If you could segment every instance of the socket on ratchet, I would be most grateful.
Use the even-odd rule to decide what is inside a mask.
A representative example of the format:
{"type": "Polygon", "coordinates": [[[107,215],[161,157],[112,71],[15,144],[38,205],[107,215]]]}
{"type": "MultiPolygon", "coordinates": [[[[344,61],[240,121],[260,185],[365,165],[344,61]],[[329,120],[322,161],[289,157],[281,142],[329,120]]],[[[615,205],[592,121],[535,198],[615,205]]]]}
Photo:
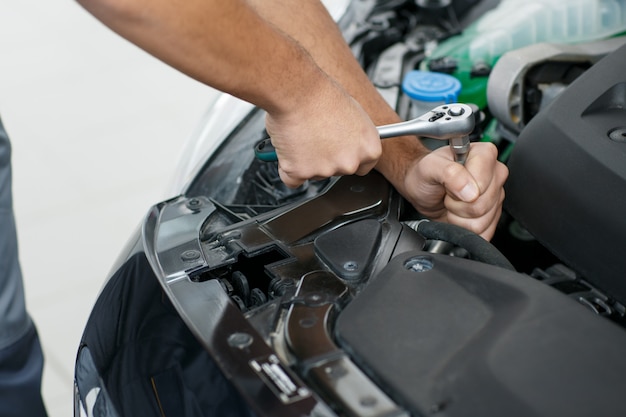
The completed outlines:
{"type": "MultiPolygon", "coordinates": [[[[439,105],[428,112],[412,120],[377,127],[378,132],[381,139],[410,135],[425,137],[442,140],[448,140],[456,162],[464,164],[469,153],[470,145],[469,134],[474,130],[475,118],[472,108],[468,105],[460,103],[439,105]]],[[[277,161],[277,156],[269,138],[262,140],[255,145],[255,153],[258,159],[265,161],[277,161]]]]}

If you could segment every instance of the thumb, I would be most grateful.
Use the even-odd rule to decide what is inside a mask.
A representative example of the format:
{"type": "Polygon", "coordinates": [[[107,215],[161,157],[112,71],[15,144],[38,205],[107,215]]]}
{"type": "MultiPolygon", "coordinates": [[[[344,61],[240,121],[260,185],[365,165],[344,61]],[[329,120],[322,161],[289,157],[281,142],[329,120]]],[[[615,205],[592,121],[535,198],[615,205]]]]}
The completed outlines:
{"type": "Polygon", "coordinates": [[[281,180],[287,187],[292,188],[296,188],[303,184],[305,180],[304,179],[300,179],[290,175],[285,170],[284,171],[280,165],[280,159],[278,168],[279,176],[281,180]]]}
{"type": "MultiPolygon", "coordinates": [[[[472,177],[460,190],[458,193],[455,193],[455,196],[461,200],[468,203],[475,201],[479,197],[480,193],[479,189],[476,183],[472,177]]],[[[472,176],[468,175],[470,177],[472,176]]]]}
{"type": "Polygon", "coordinates": [[[470,203],[479,198],[480,194],[480,188],[475,178],[466,166],[452,160],[449,149],[442,147],[432,152],[421,159],[418,165],[418,177],[430,184],[445,188],[446,194],[455,199],[463,202],[470,203]]]}
{"type": "Polygon", "coordinates": [[[440,171],[442,176],[440,180],[444,186],[448,194],[461,201],[468,203],[475,201],[480,195],[480,189],[475,179],[465,166],[456,162],[450,160],[446,160],[445,165],[440,171]]]}

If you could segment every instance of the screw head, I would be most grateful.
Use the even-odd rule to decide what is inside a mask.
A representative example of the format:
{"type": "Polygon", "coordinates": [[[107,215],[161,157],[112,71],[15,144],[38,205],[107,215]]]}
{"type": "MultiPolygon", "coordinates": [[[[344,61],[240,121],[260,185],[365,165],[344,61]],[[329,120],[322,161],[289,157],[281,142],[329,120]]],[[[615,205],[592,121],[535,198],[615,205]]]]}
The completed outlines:
{"type": "Polygon", "coordinates": [[[428,271],[432,269],[434,265],[433,259],[429,256],[415,256],[406,261],[404,265],[409,271],[416,272],[424,272],[428,271]]]}
{"type": "Polygon", "coordinates": [[[348,271],[349,272],[354,272],[358,270],[359,269],[358,264],[357,262],[353,261],[347,261],[349,262],[345,262],[343,266],[344,270],[348,271]]]}
{"type": "Polygon", "coordinates": [[[191,262],[195,261],[200,258],[201,253],[197,250],[187,250],[181,254],[181,259],[185,262],[191,262]]]}
{"type": "Polygon", "coordinates": [[[203,204],[201,200],[197,198],[190,198],[186,203],[186,207],[192,211],[196,211],[202,208],[203,204]]]}
{"type": "Polygon", "coordinates": [[[609,138],[615,142],[626,143],[626,127],[619,127],[609,131],[608,134],[609,138]]]}
{"type": "Polygon", "coordinates": [[[253,342],[253,338],[250,334],[243,332],[237,332],[230,335],[227,340],[229,345],[234,348],[240,349],[244,349],[250,346],[253,342]]]}

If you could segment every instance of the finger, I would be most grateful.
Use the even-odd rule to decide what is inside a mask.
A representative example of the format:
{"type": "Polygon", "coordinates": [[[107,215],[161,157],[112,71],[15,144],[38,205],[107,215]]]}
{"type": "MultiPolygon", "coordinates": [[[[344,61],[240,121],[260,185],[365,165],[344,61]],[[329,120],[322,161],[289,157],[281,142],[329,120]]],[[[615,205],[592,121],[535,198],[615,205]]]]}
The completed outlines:
{"type": "Polygon", "coordinates": [[[287,172],[281,168],[280,164],[279,162],[278,171],[279,175],[282,182],[286,185],[291,188],[296,188],[303,184],[304,183],[306,179],[302,179],[295,177],[290,176],[287,172]]]}
{"type": "Polygon", "coordinates": [[[457,216],[453,213],[449,212],[447,214],[447,220],[448,222],[464,228],[483,237],[487,240],[490,240],[493,236],[501,215],[502,207],[499,205],[493,207],[491,210],[482,216],[477,218],[466,218],[457,216]]]}
{"type": "Polygon", "coordinates": [[[502,203],[505,196],[503,188],[498,188],[494,195],[484,195],[476,202],[472,204],[462,203],[449,198],[446,199],[446,208],[448,209],[447,218],[449,222],[465,228],[484,237],[489,240],[493,235],[502,212],[502,203]]]}
{"type": "Polygon", "coordinates": [[[471,149],[467,160],[465,163],[465,167],[474,179],[481,193],[488,189],[491,185],[494,179],[499,179],[494,174],[497,169],[502,169],[496,167],[498,164],[503,165],[497,160],[498,152],[494,144],[486,142],[471,143],[471,149]]]}
{"type": "Polygon", "coordinates": [[[468,203],[449,194],[446,197],[444,201],[446,208],[457,216],[469,219],[482,217],[487,213],[491,211],[494,207],[502,204],[504,191],[503,186],[506,171],[502,171],[501,167],[496,167],[493,173],[494,178],[491,182],[489,188],[483,191],[481,195],[475,200],[468,203]]]}
{"type": "Polygon", "coordinates": [[[434,182],[443,185],[449,195],[461,201],[469,203],[475,201],[480,195],[481,191],[478,184],[472,175],[465,166],[453,161],[449,151],[446,147],[438,149],[431,154],[434,157],[428,158],[424,158],[424,163],[425,173],[431,177],[434,182]]]}
{"type": "Polygon", "coordinates": [[[370,138],[363,145],[361,151],[361,155],[358,168],[353,172],[359,175],[365,175],[371,171],[376,165],[382,155],[382,145],[377,130],[373,129],[370,133],[370,138]]]}
{"type": "Polygon", "coordinates": [[[470,219],[484,216],[487,213],[493,208],[502,204],[504,197],[504,190],[503,186],[508,174],[508,169],[503,164],[499,164],[494,167],[494,171],[490,174],[493,178],[490,183],[488,188],[483,191],[479,198],[470,203],[467,203],[457,199],[452,196],[448,195],[444,201],[446,208],[457,216],[470,219]]]}
{"type": "Polygon", "coordinates": [[[362,163],[359,168],[355,173],[358,175],[363,176],[369,173],[375,166],[377,162],[377,160],[367,163],[362,163]]]}

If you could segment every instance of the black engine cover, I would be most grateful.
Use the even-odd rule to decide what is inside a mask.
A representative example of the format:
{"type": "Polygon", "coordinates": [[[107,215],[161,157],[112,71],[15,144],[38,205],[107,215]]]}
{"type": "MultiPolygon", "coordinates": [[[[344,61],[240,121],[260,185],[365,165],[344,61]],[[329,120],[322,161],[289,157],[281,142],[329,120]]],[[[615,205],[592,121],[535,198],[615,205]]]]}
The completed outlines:
{"type": "Polygon", "coordinates": [[[458,258],[415,251],[395,257],[339,316],[335,330],[341,345],[396,401],[417,415],[460,416],[557,416],[626,415],[626,356],[622,353],[626,342],[626,332],[615,324],[592,313],[565,295],[527,276],[496,267],[458,258]],[[410,268],[417,258],[423,268],[410,268]]]}
{"type": "Polygon", "coordinates": [[[575,81],[548,107],[533,118],[518,139],[509,164],[510,174],[506,187],[505,208],[554,254],[588,280],[623,303],[626,302],[626,256],[622,253],[626,246],[626,47],[622,47],[594,65],[575,81]]]}

